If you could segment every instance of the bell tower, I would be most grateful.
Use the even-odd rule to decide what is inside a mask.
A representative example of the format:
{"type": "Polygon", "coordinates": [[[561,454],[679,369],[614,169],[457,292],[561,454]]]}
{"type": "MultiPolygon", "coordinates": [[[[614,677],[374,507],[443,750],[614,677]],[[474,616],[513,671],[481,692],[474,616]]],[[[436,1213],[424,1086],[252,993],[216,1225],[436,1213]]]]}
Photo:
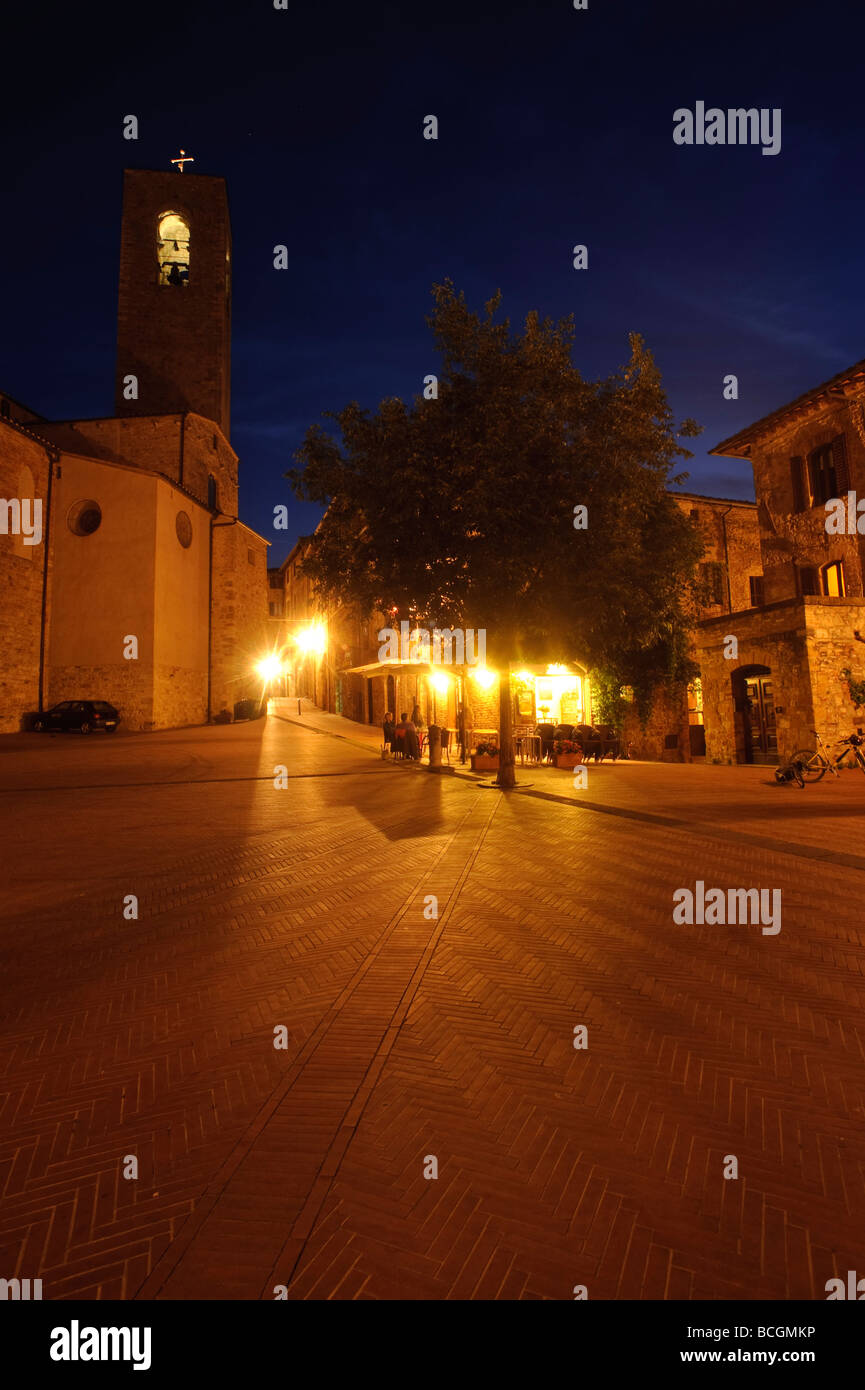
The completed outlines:
{"type": "Polygon", "coordinates": [[[230,424],[230,313],[231,234],[225,180],[184,171],[184,162],[177,171],[125,170],[124,179],[119,284],[115,406],[116,416],[169,414],[191,410],[215,422],[228,439],[230,424]]]}

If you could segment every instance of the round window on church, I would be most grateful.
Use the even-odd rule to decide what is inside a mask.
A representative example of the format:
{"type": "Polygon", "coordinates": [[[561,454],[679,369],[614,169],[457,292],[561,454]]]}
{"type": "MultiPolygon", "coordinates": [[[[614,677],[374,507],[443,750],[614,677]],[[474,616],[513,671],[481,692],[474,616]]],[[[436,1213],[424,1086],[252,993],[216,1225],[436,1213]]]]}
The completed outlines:
{"type": "Polygon", "coordinates": [[[189,515],[182,510],[177,513],[176,520],[176,531],[177,537],[182,547],[189,548],[192,542],[192,524],[189,515]]]}
{"type": "Polygon", "coordinates": [[[67,523],[70,530],[73,534],[84,537],[92,534],[101,526],[102,516],[101,508],[95,500],[85,499],[74,504],[67,516],[67,523]]]}

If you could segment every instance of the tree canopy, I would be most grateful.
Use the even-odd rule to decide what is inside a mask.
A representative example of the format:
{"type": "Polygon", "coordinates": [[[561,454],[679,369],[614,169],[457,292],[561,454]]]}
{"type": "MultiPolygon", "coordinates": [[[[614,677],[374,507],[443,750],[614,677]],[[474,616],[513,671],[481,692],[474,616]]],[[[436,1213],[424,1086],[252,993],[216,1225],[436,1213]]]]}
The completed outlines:
{"type": "Polygon", "coordinates": [[[658,679],[687,675],[689,592],[702,545],[697,531],[667,489],[687,476],[673,471],[691,453],[680,440],[699,432],[691,420],[677,429],[653,358],[638,334],[631,334],[628,363],[604,379],[586,380],[573,364],[574,318],[554,322],[530,312],[521,332],[499,317],[501,296],[496,294],[477,315],[449,280],[433,287],[433,311],[428,321],[440,360],[436,398],[386,399],[374,413],[353,402],[327,417],[338,425],[339,439],[317,424],[310,427],[288,475],[298,496],[327,506],[307,568],[322,599],[357,603],[365,611],[397,609],[422,625],[485,628],[491,661],[574,658],[646,693],[658,679]]]}

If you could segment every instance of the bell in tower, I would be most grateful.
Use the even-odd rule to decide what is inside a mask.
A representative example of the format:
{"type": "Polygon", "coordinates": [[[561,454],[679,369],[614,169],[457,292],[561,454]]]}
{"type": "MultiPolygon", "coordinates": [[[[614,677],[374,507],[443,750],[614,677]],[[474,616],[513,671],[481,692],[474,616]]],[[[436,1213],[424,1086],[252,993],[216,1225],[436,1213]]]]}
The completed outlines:
{"type": "Polygon", "coordinates": [[[124,175],[119,287],[115,409],[116,416],[169,414],[191,410],[215,422],[228,439],[230,424],[230,274],[231,236],[225,180],[191,173],[127,170],[124,175]],[[128,400],[123,384],[131,375],[137,379],[137,399],[128,400]]]}

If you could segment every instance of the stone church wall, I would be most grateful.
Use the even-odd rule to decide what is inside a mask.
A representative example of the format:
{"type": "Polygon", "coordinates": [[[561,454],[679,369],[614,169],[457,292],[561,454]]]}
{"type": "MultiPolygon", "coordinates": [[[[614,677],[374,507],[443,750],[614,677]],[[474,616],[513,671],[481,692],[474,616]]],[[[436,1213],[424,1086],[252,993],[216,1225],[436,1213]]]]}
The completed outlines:
{"type": "Polygon", "coordinates": [[[269,651],[268,628],[267,542],[241,523],[233,525],[217,522],[213,527],[213,624],[211,713],[215,715],[226,709],[232,714],[236,701],[261,694],[262,680],[255,670],[256,663],[269,651]]]}
{"type": "Polygon", "coordinates": [[[238,458],[214,422],[190,412],[185,418],[179,414],[159,416],[132,416],[121,419],[107,418],[49,423],[44,427],[47,438],[66,450],[159,473],[176,482],[206,506],[208,500],[208,481],[211,474],[215,478],[218,508],[231,517],[237,511],[238,458]]]}
{"type": "Polygon", "coordinates": [[[59,463],[54,488],[52,610],[47,649],[47,705],[71,698],[105,698],[119,708],[126,728],[153,728],[154,573],[156,546],[156,497],[159,481],[149,474],[64,454],[59,463]],[[96,501],[102,512],[101,524],[91,535],[75,535],[66,522],[75,504],[83,500],[96,501]],[[124,659],[124,645],[130,635],[138,639],[138,660],[124,659]]]}
{"type": "Polygon", "coordinates": [[[153,727],[172,727],[205,723],[207,718],[207,691],[209,596],[208,580],[210,514],[167,483],[159,482],[157,490],[155,592],[154,602],[153,727]]]}
{"type": "Polygon", "coordinates": [[[44,562],[48,519],[47,502],[49,463],[45,448],[35,440],[0,421],[0,498],[8,501],[26,495],[32,499],[41,498],[43,539],[40,545],[25,546],[20,536],[0,533],[0,733],[20,730],[22,714],[37,709],[44,562]]]}

